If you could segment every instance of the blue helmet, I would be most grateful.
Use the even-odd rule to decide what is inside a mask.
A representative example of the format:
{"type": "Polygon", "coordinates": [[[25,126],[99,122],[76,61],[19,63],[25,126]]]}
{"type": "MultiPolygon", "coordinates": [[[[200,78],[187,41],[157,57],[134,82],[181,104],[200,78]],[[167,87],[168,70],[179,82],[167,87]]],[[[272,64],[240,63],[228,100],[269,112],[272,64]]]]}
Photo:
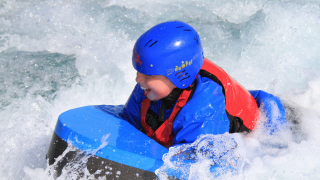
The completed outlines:
{"type": "Polygon", "coordinates": [[[133,50],[132,61],[133,67],[140,73],[148,75],[162,75],[166,77],[178,88],[184,89],[191,85],[195,79],[201,68],[204,60],[202,45],[198,34],[191,26],[183,22],[177,21],[172,21],[159,24],[153,27],[143,34],[136,42],[133,50]]]}

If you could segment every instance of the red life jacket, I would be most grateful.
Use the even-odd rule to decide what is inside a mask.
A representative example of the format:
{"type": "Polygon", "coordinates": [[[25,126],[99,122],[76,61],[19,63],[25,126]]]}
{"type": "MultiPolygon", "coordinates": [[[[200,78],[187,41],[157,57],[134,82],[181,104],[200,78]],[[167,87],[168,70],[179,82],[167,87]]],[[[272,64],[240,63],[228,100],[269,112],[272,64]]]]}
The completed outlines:
{"type": "MultiPolygon", "coordinates": [[[[231,77],[221,68],[209,60],[205,58],[201,70],[205,71],[216,77],[221,84],[223,88],[225,96],[225,108],[228,113],[233,116],[239,118],[243,121],[243,125],[250,130],[254,128],[259,117],[259,110],[256,102],[252,95],[236,81],[231,77]]],[[[183,91],[179,97],[175,106],[169,118],[154,132],[149,125],[145,122],[146,115],[150,105],[150,101],[147,97],[142,101],[140,113],[141,117],[141,122],[144,129],[147,133],[147,135],[166,147],[170,147],[172,144],[172,140],[174,136],[172,129],[174,120],[176,116],[180,110],[187,102],[191,93],[191,89],[183,91]]]]}

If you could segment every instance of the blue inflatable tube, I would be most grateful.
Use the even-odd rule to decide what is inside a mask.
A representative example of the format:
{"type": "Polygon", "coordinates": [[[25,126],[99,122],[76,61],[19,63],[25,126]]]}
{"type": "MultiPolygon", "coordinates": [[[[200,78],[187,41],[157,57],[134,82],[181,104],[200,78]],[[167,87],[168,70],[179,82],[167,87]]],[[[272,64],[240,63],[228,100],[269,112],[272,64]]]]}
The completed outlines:
{"type": "MultiPolygon", "coordinates": [[[[158,179],[154,171],[163,165],[162,156],[168,152],[168,150],[121,118],[117,114],[122,110],[123,106],[99,105],[101,106],[87,106],[69,110],[63,113],[59,116],[47,155],[50,165],[55,164],[56,176],[59,176],[63,167],[74,160],[79,153],[88,153],[85,155],[90,157],[86,163],[87,170],[96,177],[106,176],[106,179],[158,179]],[[75,147],[76,151],[71,151],[65,154],[65,157],[56,162],[56,158],[60,156],[70,145],[75,147]]],[[[281,125],[286,124],[284,108],[279,98],[262,91],[250,91],[260,108],[262,108],[268,119],[265,126],[269,127],[269,133],[272,134],[280,129],[281,125]]]]}
{"type": "MultiPolygon", "coordinates": [[[[156,179],[155,171],[163,164],[162,157],[168,150],[135,128],[124,120],[109,112],[118,108],[115,106],[103,106],[88,106],[70,110],[61,114],[58,119],[53,137],[47,155],[49,160],[49,164],[53,164],[55,160],[66,148],[68,143],[80,150],[90,153],[96,152],[87,162],[87,167],[90,173],[94,174],[98,170],[103,170],[96,176],[105,175],[108,170],[107,179],[113,179],[121,177],[120,179],[156,179]],[[105,169],[106,165],[113,168],[105,169]]],[[[75,155],[71,154],[67,159],[71,159],[75,155]]],[[[58,176],[61,172],[61,167],[57,173],[58,176]]],[[[66,165],[62,163],[60,166],[66,165]]],[[[119,110],[122,106],[118,107],[119,110]]]]}

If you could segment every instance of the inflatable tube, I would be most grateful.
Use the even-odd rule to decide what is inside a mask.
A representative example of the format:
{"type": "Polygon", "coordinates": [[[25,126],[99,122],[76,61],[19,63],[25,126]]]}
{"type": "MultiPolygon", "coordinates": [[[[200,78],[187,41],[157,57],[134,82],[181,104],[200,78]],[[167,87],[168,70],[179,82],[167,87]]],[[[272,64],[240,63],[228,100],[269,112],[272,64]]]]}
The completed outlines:
{"type": "MultiPolygon", "coordinates": [[[[49,160],[49,165],[52,165],[57,157],[62,154],[67,147],[68,143],[75,147],[80,151],[92,152],[92,150],[98,150],[93,156],[89,158],[86,164],[88,171],[92,174],[96,173],[95,177],[106,176],[106,179],[155,179],[158,177],[153,173],[163,164],[162,157],[168,150],[144,134],[122,119],[110,113],[110,109],[115,106],[87,106],[70,110],[61,114],[58,119],[53,137],[51,141],[47,156],[49,160]],[[102,171],[97,173],[97,169],[102,171]]],[[[76,152],[69,152],[63,160],[56,166],[56,176],[59,176],[64,165],[74,157],[76,152]]]]}
{"type": "MultiPolygon", "coordinates": [[[[85,164],[90,174],[94,174],[96,178],[102,176],[106,176],[106,179],[158,179],[154,171],[163,165],[162,156],[169,151],[149,137],[138,130],[126,121],[116,115],[122,110],[123,106],[117,106],[101,105],[99,106],[88,106],[74,109],[64,112],[59,116],[47,155],[49,161],[49,165],[55,164],[55,170],[56,176],[59,176],[63,167],[75,158],[77,153],[86,152],[92,154],[85,164]],[[65,154],[63,158],[56,164],[55,159],[62,154],[67,149],[68,145],[75,147],[76,151],[71,151],[65,154]]],[[[257,103],[263,110],[269,120],[265,123],[269,128],[271,134],[280,129],[279,125],[286,124],[285,117],[285,111],[280,99],[275,96],[262,91],[250,91],[257,103]]]]}

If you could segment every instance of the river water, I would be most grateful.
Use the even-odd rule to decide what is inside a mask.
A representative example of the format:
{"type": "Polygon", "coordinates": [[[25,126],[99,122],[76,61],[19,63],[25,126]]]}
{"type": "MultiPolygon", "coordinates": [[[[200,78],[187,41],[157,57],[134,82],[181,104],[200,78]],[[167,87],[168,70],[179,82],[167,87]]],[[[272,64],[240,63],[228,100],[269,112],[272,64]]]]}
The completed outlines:
{"type": "Polygon", "coordinates": [[[130,0],[85,1],[67,0],[60,1],[52,0],[37,0],[30,2],[18,0],[0,0],[0,159],[0,179],[53,179],[47,172],[47,164],[45,157],[58,115],[69,109],[87,105],[106,104],[124,104],[129,96],[135,84],[135,71],[131,64],[132,49],[136,39],[144,32],[154,25],[164,21],[177,20],[187,22],[197,30],[201,38],[205,56],[220,66],[245,87],[250,90],[260,89],[279,96],[290,110],[289,117],[298,124],[294,130],[293,136],[285,138],[285,147],[280,148],[266,145],[264,135],[258,130],[251,135],[243,137],[246,160],[247,164],[238,175],[227,176],[233,179],[320,179],[320,171],[320,94],[320,0],[314,0],[212,0],[171,1],[167,0],[130,0]]]}

